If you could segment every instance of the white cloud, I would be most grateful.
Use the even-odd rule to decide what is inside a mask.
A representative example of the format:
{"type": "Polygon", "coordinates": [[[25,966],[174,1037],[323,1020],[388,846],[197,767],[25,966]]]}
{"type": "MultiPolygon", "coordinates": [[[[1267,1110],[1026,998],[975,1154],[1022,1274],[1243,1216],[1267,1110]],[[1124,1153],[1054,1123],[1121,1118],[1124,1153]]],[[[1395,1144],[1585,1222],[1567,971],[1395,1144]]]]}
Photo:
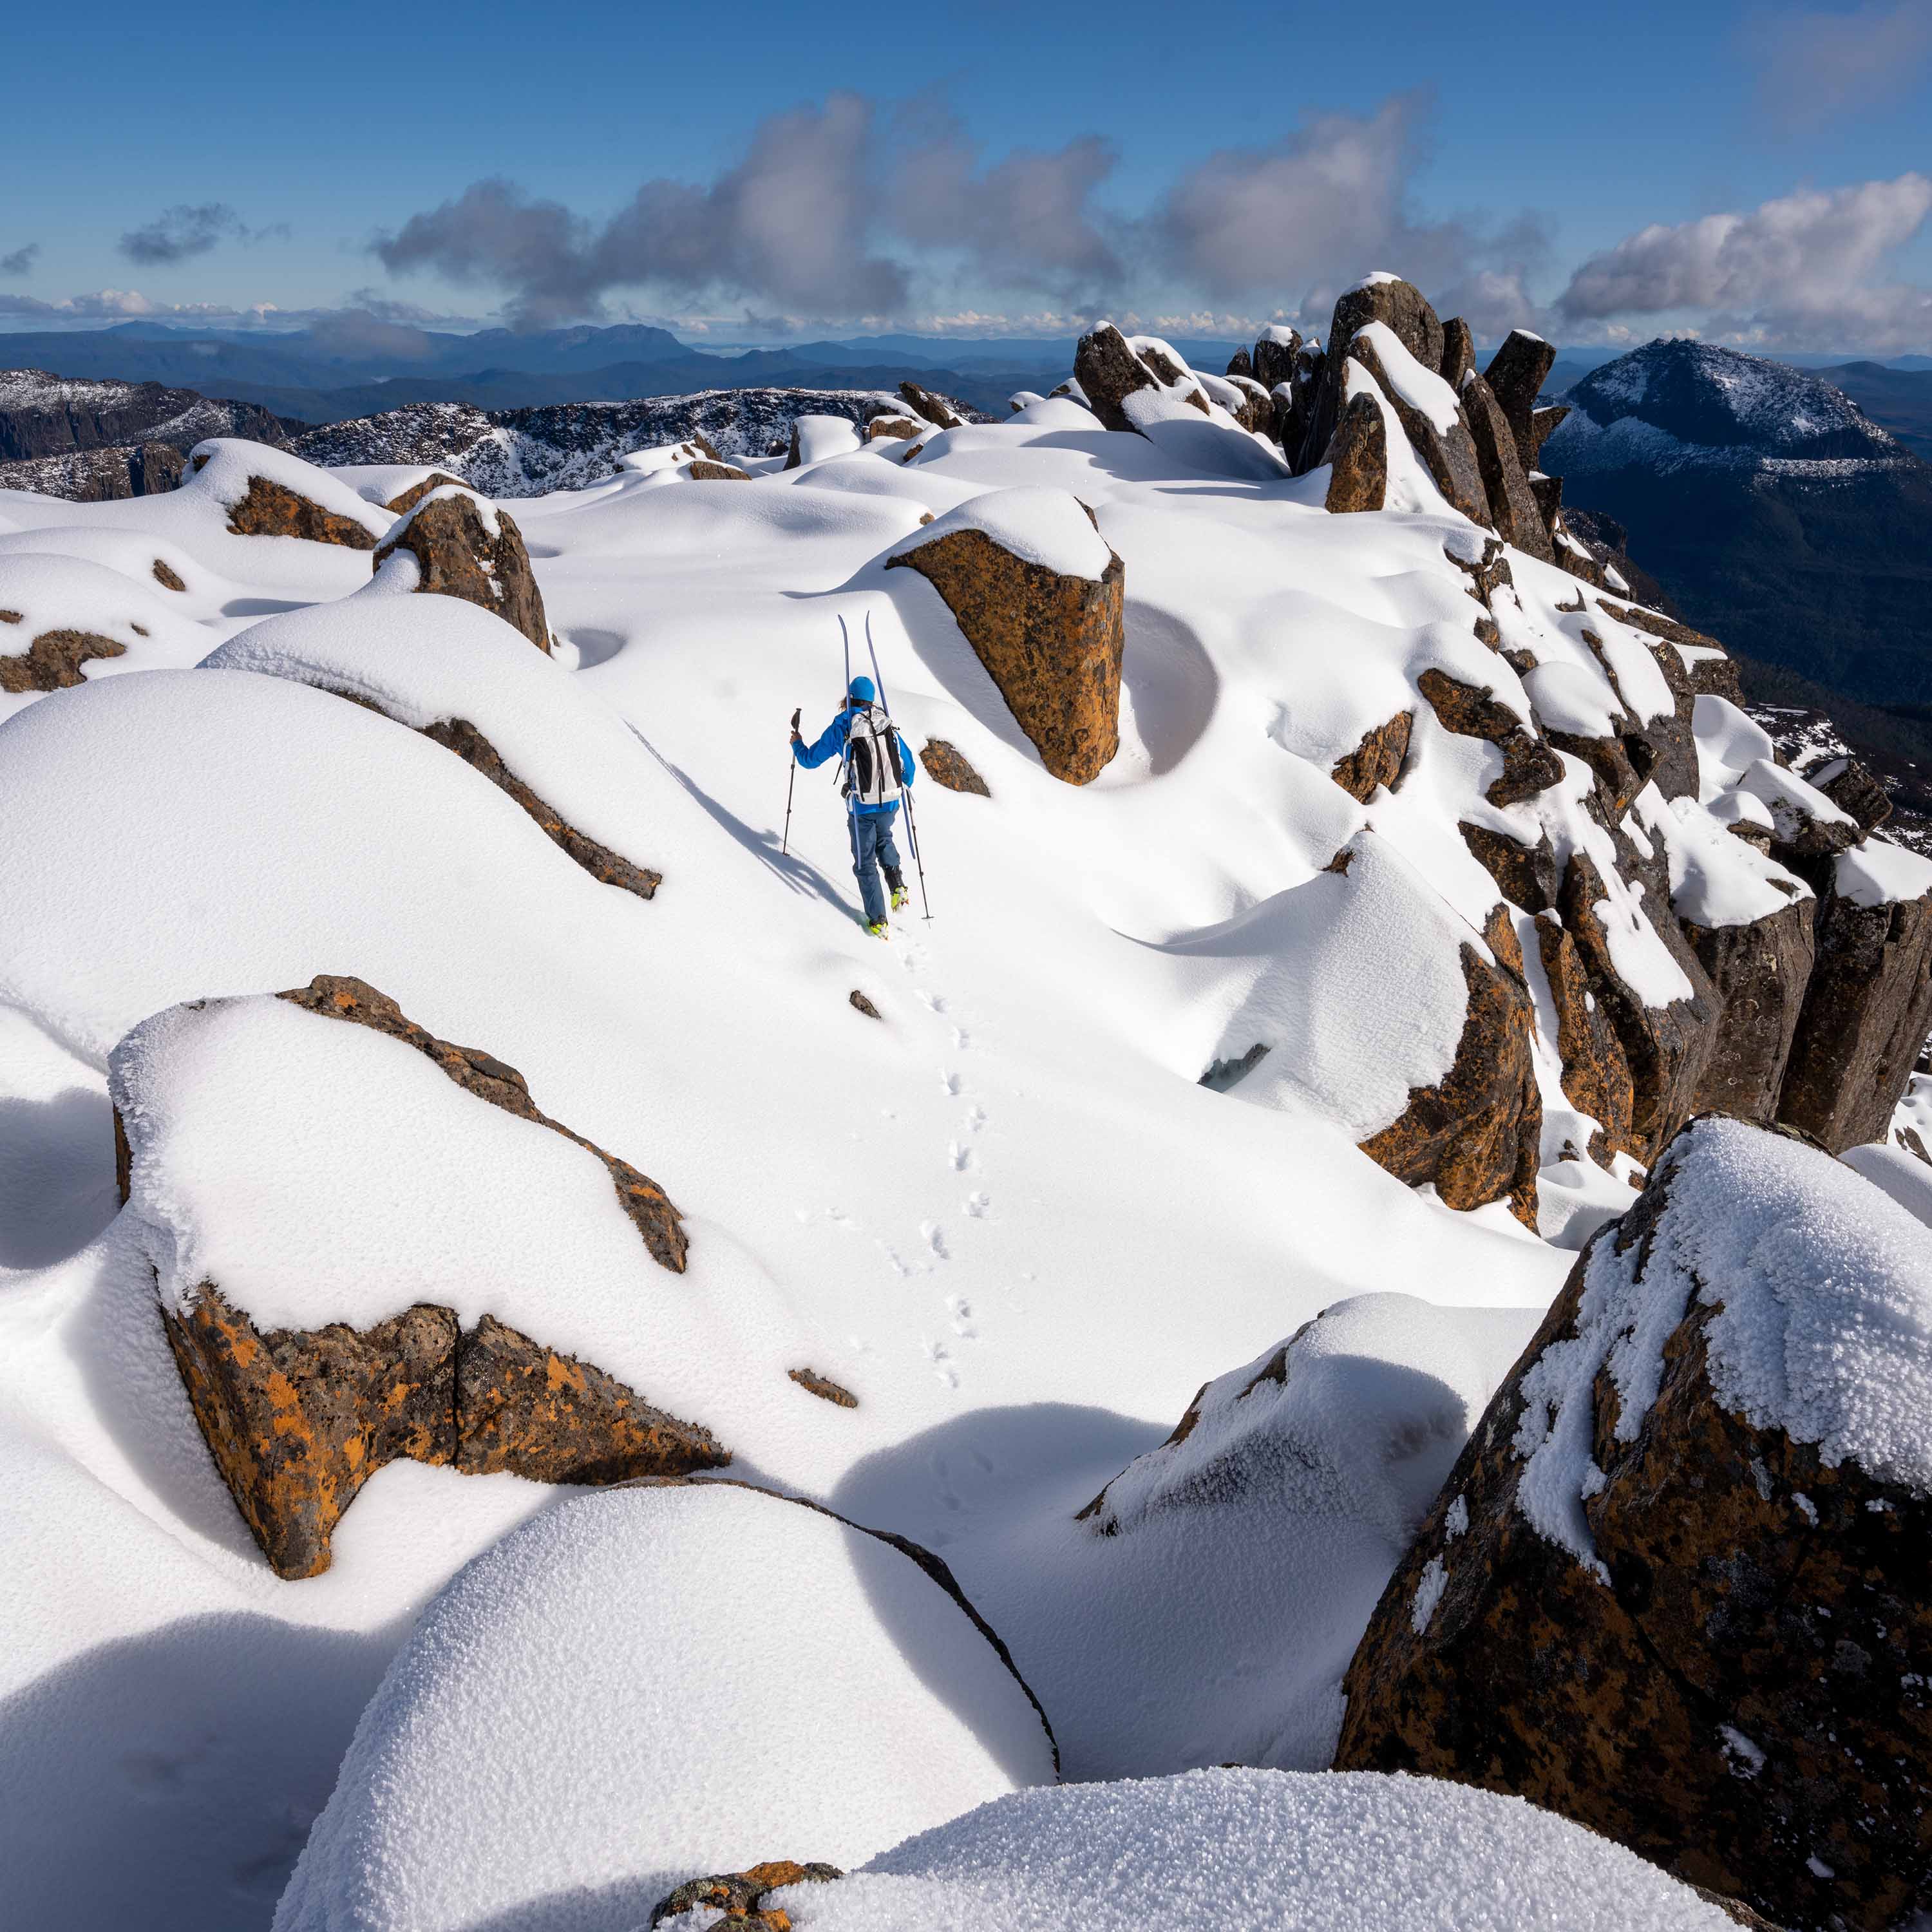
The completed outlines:
{"type": "Polygon", "coordinates": [[[1912,172],[1832,190],[1803,190],[1744,212],[1712,214],[1673,226],[1651,225],[1586,262],[1575,272],[1557,307],[1571,322],[1685,311],[1706,311],[1706,328],[1715,332],[1750,332],[1768,346],[1818,343],[1882,352],[1923,346],[1932,338],[1932,291],[1884,278],[1887,259],[1917,235],[1932,211],[1932,178],[1912,172]]]}
{"type": "Polygon", "coordinates": [[[1932,57],[1932,0],[1875,0],[1850,12],[1790,10],[1764,16],[1748,24],[1742,37],[1746,57],[1757,68],[1759,106],[1768,116],[1786,130],[1812,130],[1850,112],[1888,104],[1916,85],[1932,57]]]}

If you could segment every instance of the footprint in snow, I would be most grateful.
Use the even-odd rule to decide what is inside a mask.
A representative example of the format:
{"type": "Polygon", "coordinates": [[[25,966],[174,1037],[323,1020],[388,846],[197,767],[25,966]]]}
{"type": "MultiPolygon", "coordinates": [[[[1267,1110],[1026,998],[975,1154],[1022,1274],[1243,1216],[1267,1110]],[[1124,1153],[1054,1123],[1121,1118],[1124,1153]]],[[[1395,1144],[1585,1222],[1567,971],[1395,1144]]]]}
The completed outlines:
{"type": "Polygon", "coordinates": [[[983,1108],[976,1103],[969,1107],[966,1117],[966,1124],[969,1130],[976,1133],[986,1124],[988,1117],[983,1108]]]}
{"type": "Polygon", "coordinates": [[[964,1172],[970,1170],[975,1165],[976,1158],[973,1149],[956,1139],[950,1143],[948,1152],[950,1165],[955,1172],[964,1172]]]}
{"type": "Polygon", "coordinates": [[[959,1384],[958,1372],[951,1366],[949,1348],[943,1341],[928,1338],[923,1346],[937,1378],[948,1388],[956,1389],[959,1384]]]}
{"type": "Polygon", "coordinates": [[[952,1324],[955,1334],[965,1340],[976,1339],[976,1329],[973,1322],[970,1305],[964,1295],[956,1295],[948,1298],[946,1305],[952,1318],[952,1324]]]}
{"type": "Polygon", "coordinates": [[[890,1266],[902,1279],[910,1278],[914,1271],[914,1268],[904,1261],[890,1244],[881,1241],[878,1244],[890,1266]]]}
{"type": "Polygon", "coordinates": [[[957,1072],[948,1071],[941,1074],[942,1091],[949,1096],[958,1096],[962,1091],[961,1077],[957,1072]]]}
{"type": "Polygon", "coordinates": [[[944,1014],[948,1010],[948,1003],[944,996],[926,992],[922,989],[918,992],[917,997],[928,1010],[936,1014],[944,1014]]]}
{"type": "Polygon", "coordinates": [[[942,1231],[937,1222],[929,1221],[921,1222],[920,1232],[928,1249],[934,1257],[940,1259],[950,1258],[942,1231]]]}
{"type": "Polygon", "coordinates": [[[956,1026],[952,1030],[952,1042],[956,1051],[968,1049],[970,1045],[970,1035],[964,1030],[956,1026]]]}
{"type": "Polygon", "coordinates": [[[990,1198],[983,1192],[976,1191],[968,1196],[962,1204],[962,1212],[969,1217],[980,1219],[986,1218],[990,1208],[990,1198]]]}

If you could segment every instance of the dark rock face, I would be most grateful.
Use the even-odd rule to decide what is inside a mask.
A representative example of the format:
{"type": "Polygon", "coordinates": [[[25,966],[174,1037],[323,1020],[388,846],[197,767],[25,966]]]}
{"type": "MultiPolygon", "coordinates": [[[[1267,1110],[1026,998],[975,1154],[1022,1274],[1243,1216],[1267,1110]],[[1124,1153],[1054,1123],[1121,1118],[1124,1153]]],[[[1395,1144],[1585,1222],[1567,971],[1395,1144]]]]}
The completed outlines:
{"type": "Polygon", "coordinates": [[[1342,414],[1328,452],[1331,471],[1324,506],[1333,514],[1381,511],[1385,506],[1388,476],[1388,428],[1385,418],[1374,396],[1360,392],[1352,398],[1342,414]]]}
{"type": "Polygon", "coordinates": [[[920,755],[920,767],[940,786],[955,791],[990,797],[989,787],[968,760],[950,742],[929,738],[920,755]]]}
{"type": "Polygon", "coordinates": [[[1305,458],[1311,440],[1311,426],[1320,404],[1328,358],[1319,342],[1305,343],[1297,355],[1285,397],[1280,385],[1273,391],[1276,405],[1276,433],[1292,470],[1299,476],[1313,464],[1305,458]]]}
{"type": "Polygon", "coordinates": [[[860,989],[854,988],[848,995],[848,1003],[856,1012],[877,1021],[882,1017],[875,1005],[860,989]]]}
{"type": "Polygon", "coordinates": [[[1537,920],[1537,944],[1558,1021],[1557,1045],[1563,1094],[1576,1108],[1600,1123],[1601,1145],[1580,1151],[1603,1157],[1636,1150],[1633,1126],[1634,1094],[1629,1062],[1605,1008],[1594,998],[1579,949],[1552,910],[1537,920]]]}
{"type": "Polygon", "coordinates": [[[1126,396],[1140,390],[1160,386],[1155,374],[1135,352],[1118,328],[1109,322],[1081,338],[1076,349],[1074,374],[1098,420],[1109,430],[1132,431],[1134,428],[1121,406],[1126,396]]]}
{"type": "MultiPolygon", "coordinates": [[[[476,1473],[507,1470],[537,1480],[597,1484],[724,1466],[730,1456],[705,1430],[660,1412],[602,1370],[553,1350],[486,1315],[466,1333],[450,1307],[423,1304],[362,1331],[336,1323],[315,1330],[261,1330],[211,1282],[202,1282],[184,1311],[162,1308],[163,1324],[202,1431],[240,1511],[277,1574],[290,1579],[317,1575],[329,1566],[333,1528],[374,1471],[400,1457],[476,1473]]],[[[421,1051],[470,1094],[562,1134],[604,1161],[626,1211],[659,1263],[681,1271],[685,1240],[674,1210],[648,1178],[541,1114],[516,1070],[478,1051],[442,1042],[407,1020],[393,1002],[358,980],[324,976],[283,998],[310,1011],[368,1024],[421,1051]]],[[[124,1201],[130,1180],[126,1138],[117,1116],[117,1166],[124,1201]]]]}
{"type": "Polygon", "coordinates": [[[1413,725],[1413,714],[1404,710],[1366,734],[1356,749],[1336,761],[1330,773],[1337,784],[1360,802],[1366,804],[1379,786],[1396,790],[1408,748],[1413,725]]]}
{"type": "Polygon", "coordinates": [[[872,418],[866,425],[863,439],[868,442],[885,440],[912,440],[932,427],[922,418],[881,413],[872,418]]]}
{"type": "Polygon", "coordinates": [[[410,551],[420,567],[418,592],[454,596],[501,616],[548,655],[550,640],[542,602],[520,530],[507,512],[496,512],[494,532],[475,497],[466,494],[424,500],[375,551],[374,567],[377,569],[400,548],[410,551]]]}
{"type": "Polygon", "coordinates": [[[1519,443],[1520,452],[1526,446],[1529,454],[1526,467],[1534,471],[1544,443],[1571,412],[1568,405],[1552,405],[1531,410],[1527,438],[1519,443]]]}
{"type": "Polygon", "coordinates": [[[1439,372],[1460,398],[1466,379],[1474,371],[1475,352],[1473,335],[1467,322],[1459,316],[1444,322],[1443,358],[1439,372]]]}
{"type": "Polygon", "coordinates": [[[186,589],[185,582],[163,560],[155,559],[152,567],[152,574],[155,581],[165,589],[178,592],[184,592],[186,589]]]}
{"type": "Polygon", "coordinates": [[[1328,340],[1330,357],[1345,356],[1357,331],[1372,321],[1386,324],[1427,371],[1438,372],[1442,369],[1446,338],[1443,325],[1418,287],[1406,280],[1394,278],[1371,281],[1344,293],[1335,305],[1328,340]]]}
{"type": "MultiPolygon", "coordinates": [[[[1646,1166],[1690,1116],[1714,1044],[1716,1003],[1707,973],[1668,916],[1652,921],[1655,929],[1691,985],[1691,995],[1660,1007],[1650,1005],[1619,976],[1598,908],[1609,897],[1601,876],[1588,855],[1578,851],[1570,856],[1562,884],[1558,905],[1563,928],[1575,944],[1588,988],[1616,1033],[1629,1068],[1632,1092],[1630,1151],[1646,1166]]],[[[1645,878],[1646,905],[1667,904],[1667,882],[1645,878]]],[[[1634,858],[1624,870],[1634,878],[1645,872],[1634,858]]]]}
{"type": "Polygon", "coordinates": [[[282,445],[286,425],[271,412],[255,405],[211,399],[190,389],[166,388],[160,383],[66,379],[39,370],[9,371],[7,403],[0,407],[0,462],[8,463],[115,449],[126,452],[142,446],[164,446],[181,454],[208,437],[222,436],[282,445]]]}
{"type": "MultiPolygon", "coordinates": [[[[76,686],[86,681],[80,666],[92,659],[116,658],[125,654],[126,646],[101,635],[63,628],[39,634],[21,652],[0,652],[0,692],[10,694],[49,692],[76,686]]],[[[14,613],[4,613],[0,616],[17,622],[14,613]]]]}
{"type": "Polygon", "coordinates": [[[424,728],[422,734],[456,754],[510,796],[573,860],[599,880],[649,899],[662,882],[662,874],[632,862],[578,831],[508,770],[489,740],[467,720],[452,718],[424,728]]]}
{"type": "Polygon", "coordinates": [[[1562,762],[1552,748],[1529,730],[1515,712],[1496,698],[1491,691],[1464,684],[1432,668],[1420,674],[1417,684],[1445,729],[1460,735],[1483,738],[1496,745],[1503,758],[1504,771],[1486,790],[1489,802],[1501,806],[1521,802],[1562,780],[1562,762]]]}
{"type": "Polygon", "coordinates": [[[653,1909],[649,1923],[652,1929],[698,1912],[722,1912],[722,1920],[706,1922],[762,1928],[764,1932],[789,1932],[793,1922],[782,1906],[764,1907],[764,1900],[768,1892],[803,1882],[835,1882],[844,1875],[838,1868],[820,1863],[801,1864],[788,1859],[763,1863],[743,1871],[695,1879],[679,1886],[653,1909]]]}
{"type": "Polygon", "coordinates": [[[1463,820],[1456,827],[1474,856],[1481,863],[1510,903],[1532,914],[1539,914],[1555,907],[1560,875],[1553,848],[1546,831],[1533,846],[1487,828],[1463,820]]]}
{"type": "Polygon", "coordinates": [[[889,558],[886,567],[913,568],[934,585],[1048,771],[1070,784],[1085,784],[1097,776],[1118,749],[1119,694],[1124,647],[1124,563],[1114,553],[1100,580],[1061,574],[1009,553],[980,530],[961,529],[889,558]]]}
{"type": "Polygon", "coordinates": [[[1837,893],[1828,884],[1817,911],[1816,964],[1800,1013],[1777,1112],[1779,1120],[1811,1134],[1832,1152],[1884,1138],[1932,1022],[1932,898],[1867,908],[1837,893]]]}
{"type": "Polygon", "coordinates": [[[692,463],[687,472],[689,481],[751,481],[749,472],[734,465],[701,458],[692,463]]]}
{"type": "Polygon", "coordinates": [[[0,464],[0,489],[27,490],[76,502],[116,500],[170,491],[179,484],[186,467],[181,450],[167,443],[149,442],[130,446],[94,448],[69,454],[45,456],[0,464]]]}
{"type": "Polygon", "coordinates": [[[1232,383],[1241,395],[1240,407],[1233,412],[1244,428],[1256,434],[1271,434],[1274,417],[1274,400],[1269,391],[1250,378],[1229,378],[1232,383]]]}
{"type": "Polygon", "coordinates": [[[1530,1046],[1532,1010],[1514,928],[1499,907],[1484,929],[1494,964],[1466,944],[1460,950],[1468,1000],[1464,1028],[1450,1070],[1438,1085],[1412,1090],[1402,1116],[1360,1145],[1371,1159],[1412,1186],[1432,1180],[1445,1204],[1463,1210],[1508,1197],[1513,1212],[1530,1228],[1535,1227],[1536,1184],[1542,1116],[1530,1046]]]}
{"type": "Polygon", "coordinates": [[[1556,349],[1547,342],[1526,332],[1514,329],[1498,347],[1484,375],[1514,435],[1522,466],[1526,472],[1536,468],[1541,437],[1532,434],[1532,419],[1538,394],[1556,360],[1556,349]]]}
{"type": "Polygon", "coordinates": [[[526,1120],[549,1128],[596,1156],[608,1168],[621,1205],[658,1264],[677,1274],[684,1270],[687,1241],[678,1213],[655,1181],[541,1112],[534,1104],[524,1077],[514,1069],[478,1049],[460,1047],[438,1039],[407,1018],[394,1001],[358,979],[320,974],[306,987],[277,995],[308,1011],[366,1026],[404,1042],[428,1057],[466,1091],[526,1120]]]}
{"type": "Polygon", "coordinates": [[[1891,797],[1875,773],[1858,758],[1849,757],[1832,761],[1809,775],[1810,782],[1854,818],[1866,833],[1875,831],[1891,818],[1893,808],[1891,797]]]}
{"type": "MultiPolygon", "coordinates": [[[[1372,376],[1394,410],[1408,440],[1448,502],[1480,525],[1493,520],[1474,439],[1459,405],[1458,418],[1447,432],[1440,430],[1428,416],[1406,401],[1384,369],[1372,338],[1358,334],[1348,346],[1347,358],[1360,363],[1372,376]]],[[[1425,366],[1432,374],[1434,364],[1425,366]]]]}
{"type": "Polygon", "coordinates": [[[1682,930],[1709,976],[1718,1010],[1712,1046],[1693,1095],[1694,1112],[1718,1112],[1765,1126],[1776,1117],[1786,1066],[1814,961],[1814,903],[1797,898],[1774,914],[1748,924],[1707,929],[1684,920],[1682,930]]]}
{"type": "Polygon", "coordinates": [[[1225,373],[1229,379],[1238,376],[1253,379],[1255,374],[1253,360],[1250,351],[1245,348],[1238,347],[1229,358],[1225,373]]]}
{"type": "MultiPolygon", "coordinates": [[[[1593,1238],[1529,1347],[1478,1427],[1379,1604],[1349,1670],[1337,1768],[1409,1772],[1516,1793],[1577,1820],[1780,1926],[1876,1931],[1904,1924],[1932,1892],[1932,1502],[1724,1408],[1710,1378],[1709,1334],[1716,1307],[1745,1284],[1710,1278],[1683,1304],[1684,1241],[1670,1222],[1672,1186],[1702,1134],[1748,1130],[1707,1120],[1675,1142],[1632,1210],[1593,1238]],[[1547,1427],[1545,1383],[1532,1379],[1549,1350],[1564,1343],[1604,1364],[1564,1402],[1584,1405],[1594,1492],[1578,1499],[1599,1569],[1538,1532],[1520,1497],[1526,1450],[1547,1427]],[[1607,1328],[1586,1328],[1586,1280],[1671,1327],[1654,1400],[1633,1429],[1622,1431],[1607,1328]]],[[[1820,1236],[1817,1281],[1830,1274],[1829,1234],[1820,1236]]]]}
{"type": "Polygon", "coordinates": [[[1551,560],[1551,543],[1544,518],[1532,490],[1510,425],[1487,381],[1470,369],[1461,380],[1459,398],[1474,442],[1480,472],[1495,527],[1506,542],[1544,560],[1551,560]]]}
{"type": "Polygon", "coordinates": [[[258,476],[251,478],[245,495],[230,512],[229,532],[242,536],[292,536],[364,550],[375,550],[377,541],[361,524],[314,503],[284,484],[258,476]]]}
{"type": "Polygon", "coordinates": [[[945,398],[908,380],[899,383],[899,394],[914,412],[937,428],[946,428],[963,426],[970,418],[945,398]]]}
{"type": "Polygon", "coordinates": [[[1267,391],[1272,392],[1279,383],[1292,381],[1304,344],[1298,332],[1287,328],[1281,336],[1264,336],[1256,344],[1249,374],[1267,391]]]}

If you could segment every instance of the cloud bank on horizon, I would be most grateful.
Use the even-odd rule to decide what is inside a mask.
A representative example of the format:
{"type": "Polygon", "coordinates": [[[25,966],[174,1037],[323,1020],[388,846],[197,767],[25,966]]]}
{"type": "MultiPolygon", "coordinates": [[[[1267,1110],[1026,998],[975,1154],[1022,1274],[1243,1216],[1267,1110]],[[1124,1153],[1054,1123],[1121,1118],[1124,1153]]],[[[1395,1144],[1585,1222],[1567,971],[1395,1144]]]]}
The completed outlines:
{"type": "MultiPolygon", "coordinates": [[[[763,117],[736,158],[706,182],[648,178],[614,212],[592,215],[489,176],[372,238],[367,247],[391,276],[478,292],[496,316],[522,328],[640,315],[696,334],[778,336],[842,326],[963,334],[1070,333],[1103,314],[1172,334],[1238,335],[1276,320],[1320,332],[1340,290],[1372,267],[1398,270],[1490,339],[1516,326],[1615,344],[1663,331],[1769,349],[1850,349],[1884,354],[1932,349],[1932,295],[1898,266],[1932,218],[1932,178],[1917,170],[1829,188],[1803,187],[1754,206],[1640,227],[1571,266],[1556,261],[1553,218],[1531,207],[1432,220],[1416,213],[1433,110],[1427,91],[1407,91],[1364,112],[1314,114],[1270,144],[1222,148],[1182,168],[1136,212],[1106,200],[1121,157],[1099,135],[992,156],[930,100],[896,105],[850,92],[763,117]]],[[[1851,14],[1784,14],[1762,22],[1746,41],[1767,113],[1811,125],[1905,82],[1932,55],[1932,0],[1882,2],[1851,14]]],[[[0,319],[58,326],[148,316],[182,322],[320,325],[399,350],[410,327],[476,326],[475,319],[362,289],[337,311],[154,302],[137,291],[110,288],[58,299],[0,289],[0,319]]],[[[117,252],[139,266],[162,268],[289,233],[286,224],[253,227],[227,202],[176,206],[120,236],[117,252]]],[[[29,280],[40,248],[32,238],[0,256],[0,282],[29,280]]]]}

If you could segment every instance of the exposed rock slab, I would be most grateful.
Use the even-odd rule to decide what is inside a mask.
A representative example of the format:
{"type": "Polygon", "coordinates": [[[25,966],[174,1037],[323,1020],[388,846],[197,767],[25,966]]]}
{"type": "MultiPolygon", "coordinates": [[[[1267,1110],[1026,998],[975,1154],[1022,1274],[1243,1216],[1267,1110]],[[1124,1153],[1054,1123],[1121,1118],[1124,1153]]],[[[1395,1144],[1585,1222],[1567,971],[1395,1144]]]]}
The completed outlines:
{"type": "Polygon", "coordinates": [[[653,1909],[649,1923],[651,1928],[668,1924],[675,1929],[677,1921],[693,1912],[722,1913],[722,1920],[706,1919],[706,1924],[741,1924],[770,1932],[790,1932],[793,1921],[782,1907],[764,1906],[766,1894],[800,1882],[834,1882],[844,1876],[838,1868],[824,1863],[800,1864],[788,1859],[762,1863],[742,1872],[712,1875],[682,1883],[653,1909]]]}
{"type": "Polygon", "coordinates": [[[425,497],[376,550],[374,564],[377,570],[400,549],[413,555],[420,570],[417,592],[456,596],[502,617],[548,655],[550,637],[542,598],[524,544],[514,519],[500,510],[487,515],[477,500],[466,491],[425,497]]]}
{"type": "MultiPolygon", "coordinates": [[[[1408,439],[1447,502],[1480,525],[1490,524],[1492,518],[1474,441],[1460,404],[1456,422],[1446,430],[1440,429],[1428,414],[1408,401],[1384,365],[1372,334],[1358,334],[1348,346],[1346,359],[1360,364],[1371,375],[1394,410],[1408,439]]],[[[1435,364],[1425,364],[1425,373],[1433,376],[1435,364]]]]}
{"type": "Polygon", "coordinates": [[[0,692],[12,694],[50,692],[76,686],[86,681],[81,666],[91,660],[117,658],[125,654],[125,645],[99,634],[70,628],[59,628],[39,634],[22,652],[0,652],[0,692]]]}
{"type": "Polygon", "coordinates": [[[1864,908],[1826,884],[1817,911],[1816,961],[1797,1024],[1777,1112],[1779,1120],[1806,1131],[1832,1151],[1884,1138],[1932,1022],[1932,898],[1864,908]]]}
{"type": "Polygon", "coordinates": [[[929,738],[920,755],[920,767],[940,785],[951,790],[984,796],[992,796],[986,782],[952,742],[929,738]]]}
{"type": "Polygon", "coordinates": [[[436,490],[446,488],[458,488],[466,487],[460,480],[440,470],[433,470],[430,474],[405,489],[386,503],[385,508],[397,515],[406,514],[436,490]]]}
{"type": "Polygon", "coordinates": [[[1541,437],[1532,433],[1532,422],[1537,398],[1556,360],[1556,351],[1547,341],[1524,330],[1513,330],[1498,347],[1484,374],[1516,441],[1520,460],[1526,472],[1536,468],[1541,437]]]}
{"type": "Polygon", "coordinates": [[[1515,438],[1502,410],[1486,380],[1470,367],[1461,377],[1458,398],[1470,430],[1492,523],[1505,542],[1546,561],[1551,560],[1551,542],[1544,517],[1531,489],[1515,438]]]}
{"type": "Polygon", "coordinates": [[[1387,424],[1384,412],[1372,395],[1364,392],[1354,394],[1344,410],[1327,453],[1332,468],[1324,506],[1332,514],[1350,514],[1379,511],[1385,508],[1389,470],[1387,424]]]}
{"type": "Polygon", "coordinates": [[[1154,374],[1136,354],[1116,326],[1107,323],[1080,338],[1075,356],[1074,375],[1096,418],[1108,430],[1138,432],[1122,407],[1125,397],[1138,391],[1160,386],[1154,374]]]}
{"type": "Polygon", "coordinates": [[[1717,1112],[1764,1126],[1776,1118],[1793,1040],[1814,962],[1814,903],[1808,897],[1796,899],[1772,915],[1746,923],[1709,928],[1682,920],[1682,930],[1709,976],[1718,1010],[1711,1048],[1693,1094],[1693,1112],[1717,1112]]]}
{"type": "Polygon", "coordinates": [[[1587,1150],[1600,1159],[1616,1153],[1634,1154],[1637,1145],[1633,1131],[1634,1094],[1630,1064],[1604,1006],[1595,999],[1578,947],[1552,914],[1538,919],[1536,930],[1538,950],[1557,1020],[1557,1047],[1562,1092],[1577,1110],[1599,1122],[1602,1142],[1587,1150]]]}
{"type": "Polygon", "coordinates": [[[1414,714],[1405,710],[1366,733],[1356,748],[1336,761],[1330,772],[1337,785],[1365,804],[1379,786],[1395,790],[1409,748],[1414,714]]]}
{"type": "Polygon", "coordinates": [[[364,550],[375,550],[378,540],[358,521],[316,504],[286,485],[262,476],[250,477],[244,494],[230,509],[227,528],[230,533],[242,536],[291,536],[364,550]]]}
{"type": "Polygon", "coordinates": [[[1416,682],[1444,728],[1456,734],[1483,738],[1496,746],[1503,758],[1504,772],[1488,786],[1485,795],[1490,803],[1501,806],[1520,802],[1560,782],[1564,775],[1562,760],[1552,748],[1527,727],[1517,713],[1496,698],[1491,691],[1464,683],[1432,667],[1421,672],[1416,682]]]}
{"type": "Polygon", "coordinates": [[[1532,1005],[1523,982],[1520,951],[1507,915],[1498,907],[1484,930],[1494,963],[1466,944],[1460,950],[1468,995],[1466,1017],[1452,1066],[1438,1084],[1412,1090],[1402,1116],[1360,1145],[1371,1159],[1412,1186],[1432,1181],[1445,1204],[1464,1210],[1506,1198],[1517,1218],[1535,1227],[1536,1180],[1542,1117],[1531,1050],[1532,1005]]]}
{"type": "Polygon", "coordinates": [[[1097,579],[1060,572],[1009,551],[982,530],[956,529],[888,558],[886,567],[913,568],[934,586],[1048,771],[1068,783],[1084,784],[1097,776],[1118,749],[1119,692],[1124,648],[1124,563],[1111,550],[1102,575],[1097,579]]]}

